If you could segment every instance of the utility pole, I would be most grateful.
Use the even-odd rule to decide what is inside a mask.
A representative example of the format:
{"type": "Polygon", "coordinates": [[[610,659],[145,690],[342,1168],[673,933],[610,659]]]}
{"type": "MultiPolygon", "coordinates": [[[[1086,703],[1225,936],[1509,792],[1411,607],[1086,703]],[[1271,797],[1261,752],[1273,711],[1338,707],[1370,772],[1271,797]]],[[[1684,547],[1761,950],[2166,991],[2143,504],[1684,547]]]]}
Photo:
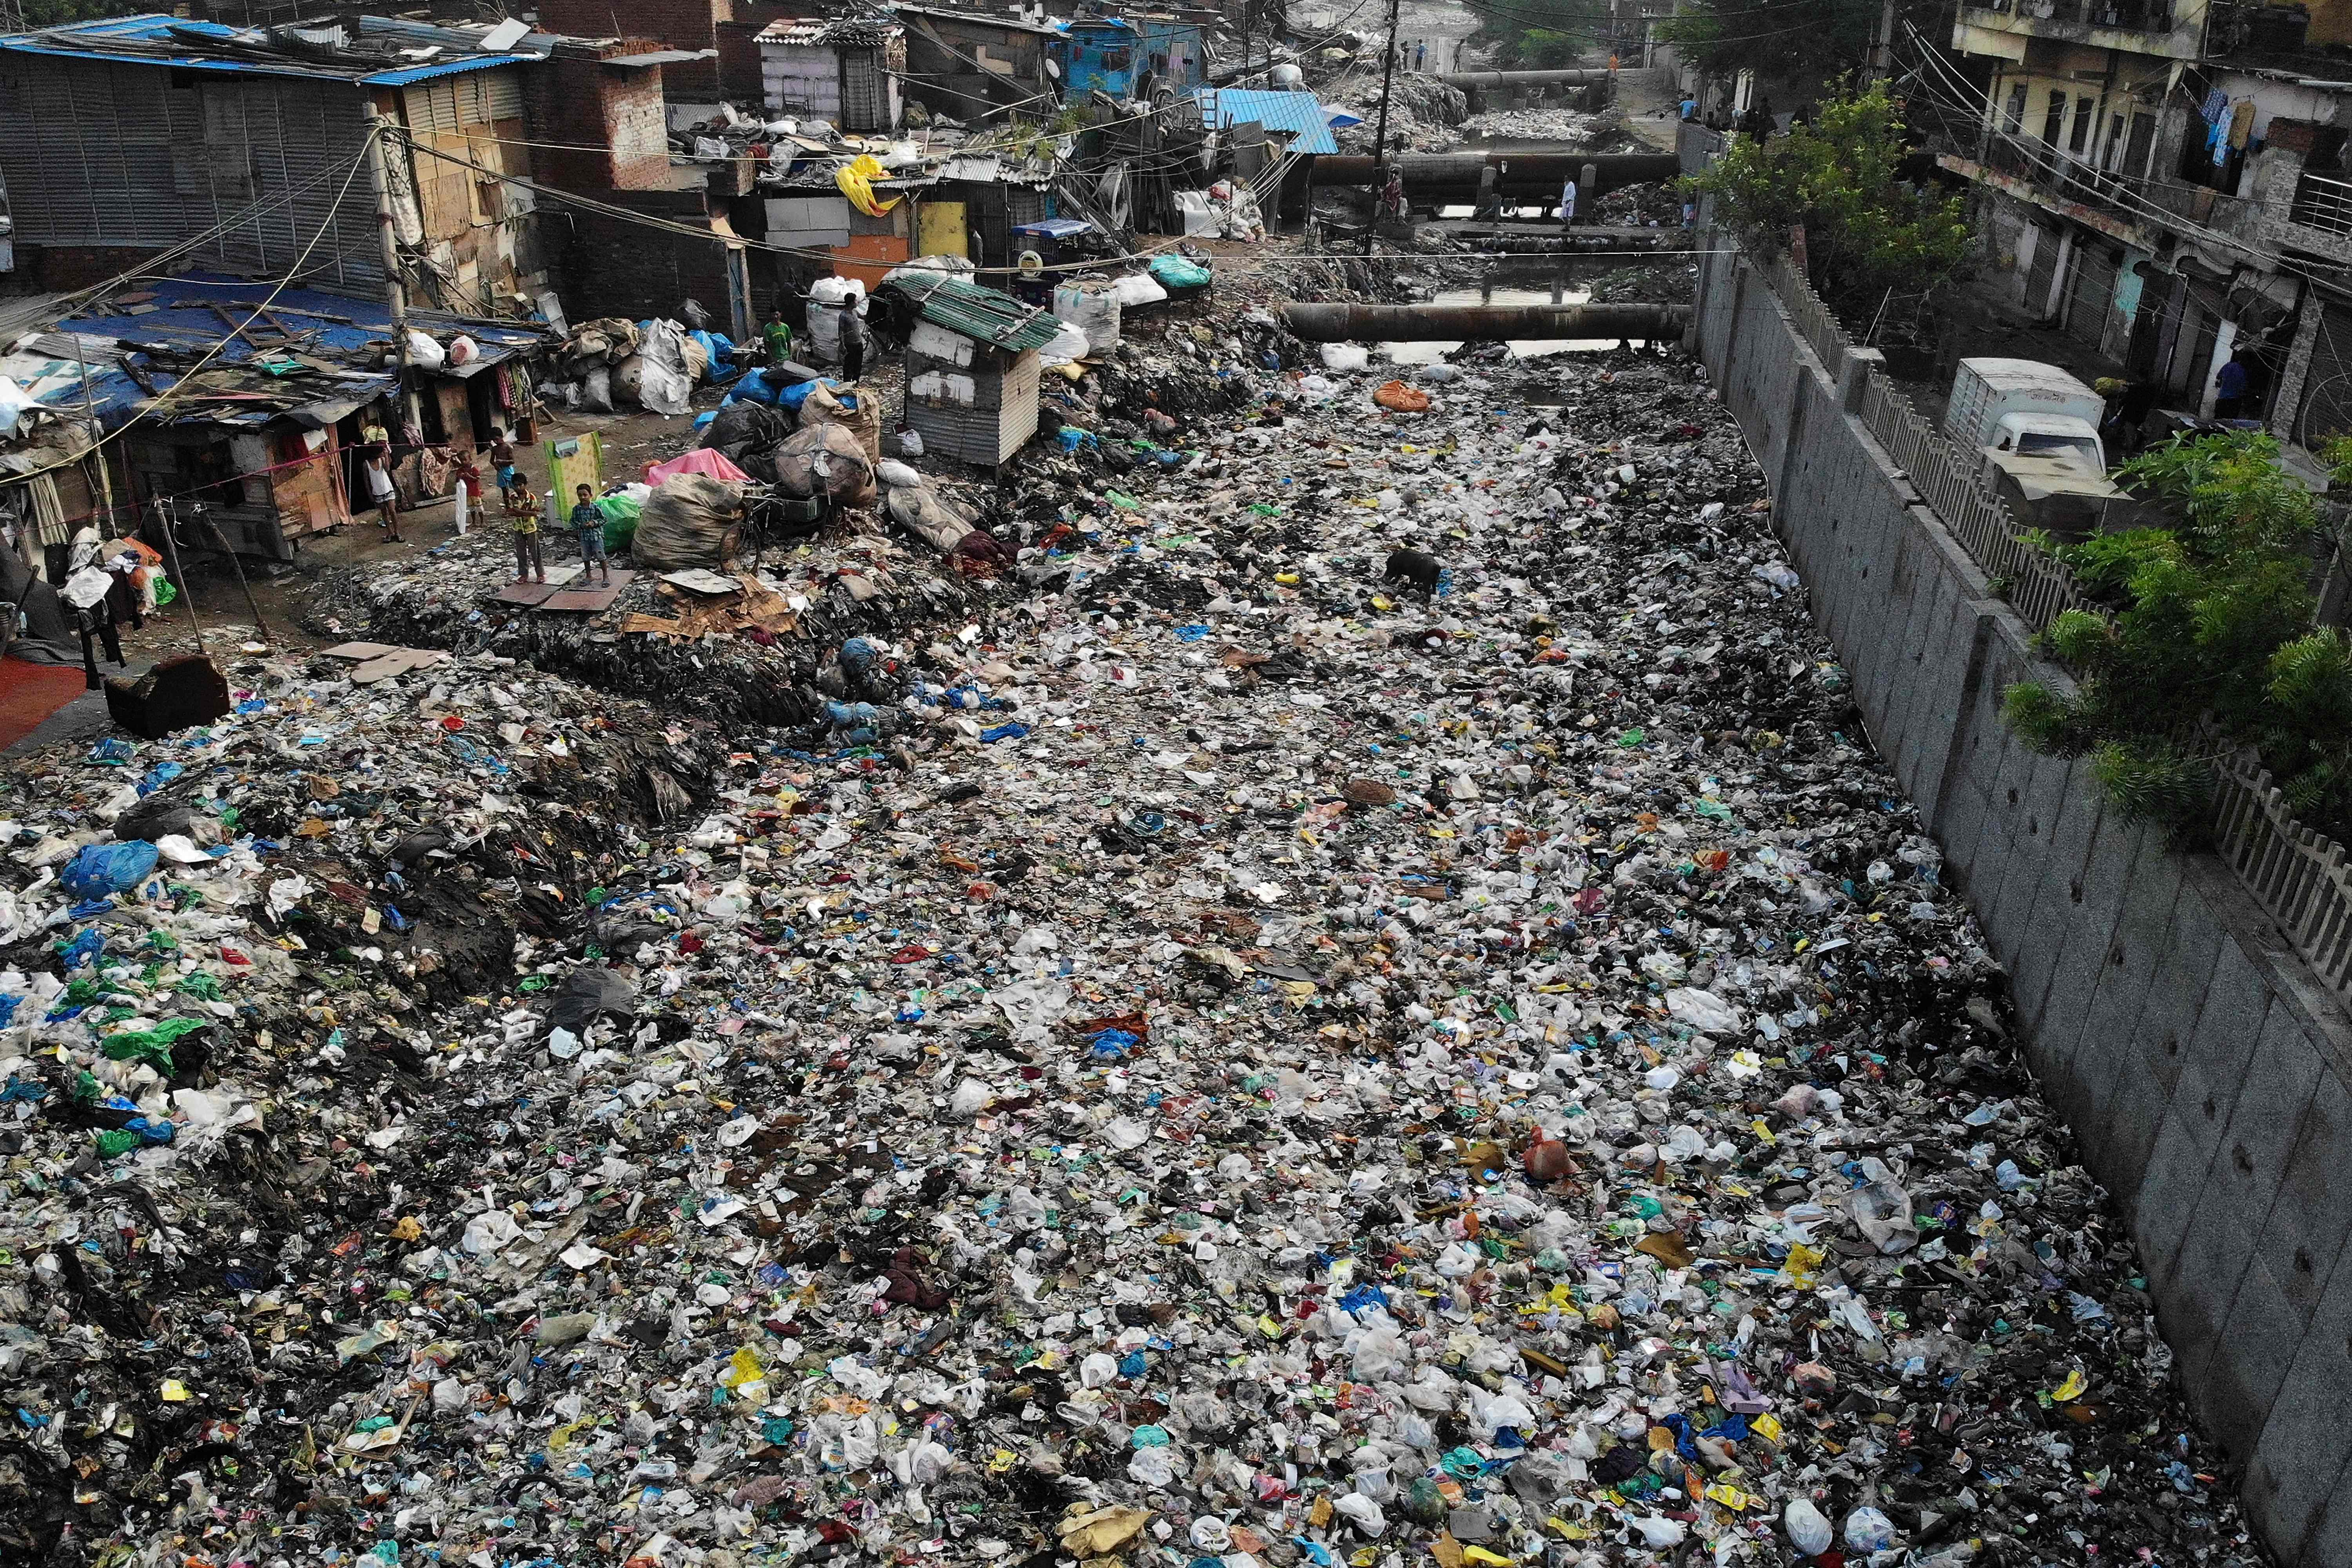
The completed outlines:
{"type": "Polygon", "coordinates": [[[387,123],[382,120],[374,103],[362,105],[367,138],[365,155],[375,200],[381,254],[387,299],[392,317],[395,353],[394,418],[404,425],[409,421],[408,401],[410,363],[404,285],[400,272],[393,206],[383,147],[387,123]]]}
{"type": "Polygon", "coordinates": [[[1384,198],[1389,153],[1387,135],[1391,87],[1396,58],[1400,0],[1390,0],[1381,87],[1376,126],[1376,161],[1374,171],[1375,208],[1371,225],[1366,229],[1362,254],[1370,257],[1384,198]]]}

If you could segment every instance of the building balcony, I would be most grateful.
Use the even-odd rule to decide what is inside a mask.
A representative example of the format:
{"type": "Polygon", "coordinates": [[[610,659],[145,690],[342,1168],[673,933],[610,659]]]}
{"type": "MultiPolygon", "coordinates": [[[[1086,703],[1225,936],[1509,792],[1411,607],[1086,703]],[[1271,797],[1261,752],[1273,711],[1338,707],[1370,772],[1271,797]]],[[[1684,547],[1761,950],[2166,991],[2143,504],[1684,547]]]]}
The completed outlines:
{"type": "Polygon", "coordinates": [[[2290,223],[2333,237],[2352,237],[2352,181],[2306,172],[2299,174],[2289,213],[2290,223]]]}
{"type": "MultiPolygon", "coordinates": [[[[2207,231],[2254,244],[2261,213],[2256,203],[2183,182],[2130,177],[2103,172],[2033,140],[2010,136],[1995,136],[1981,164],[1966,158],[1939,160],[1945,166],[2147,249],[2161,233],[2207,231]]],[[[2342,184],[2345,221],[2352,224],[2352,184],[2342,184]]]]}
{"type": "Polygon", "coordinates": [[[2136,54],[2189,59],[2200,54],[2205,10],[2204,0],[1991,0],[1990,5],[1962,4],[1955,23],[1953,47],[1960,52],[2022,59],[2024,38],[2041,38],[2136,54]]]}

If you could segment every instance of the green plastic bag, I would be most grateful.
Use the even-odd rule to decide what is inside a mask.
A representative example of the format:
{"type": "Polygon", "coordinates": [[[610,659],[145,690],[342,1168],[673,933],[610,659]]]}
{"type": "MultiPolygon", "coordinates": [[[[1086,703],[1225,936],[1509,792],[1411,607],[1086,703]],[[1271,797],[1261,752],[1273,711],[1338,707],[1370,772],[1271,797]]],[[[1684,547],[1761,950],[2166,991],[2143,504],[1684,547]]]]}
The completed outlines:
{"type": "Polygon", "coordinates": [[[101,1037],[100,1046],[110,1059],[145,1061],[167,1077],[175,1070],[171,1052],[172,1043],[184,1035],[206,1026],[205,1021],[192,1018],[176,1018],[164,1021],[152,1029],[120,1031],[101,1037]]]}
{"type": "Polygon", "coordinates": [[[594,503],[606,518],[604,531],[605,547],[608,552],[630,548],[641,515],[642,504],[625,494],[616,493],[601,499],[594,503]]]}
{"type": "Polygon", "coordinates": [[[1171,253],[1153,258],[1148,264],[1148,270],[1157,281],[1171,289],[1202,287],[1210,283],[1213,276],[1209,268],[1180,255],[1171,253]]]}
{"type": "Polygon", "coordinates": [[[178,596],[178,591],[173,584],[159,573],[151,574],[151,582],[156,605],[160,608],[174,604],[178,596]]]}

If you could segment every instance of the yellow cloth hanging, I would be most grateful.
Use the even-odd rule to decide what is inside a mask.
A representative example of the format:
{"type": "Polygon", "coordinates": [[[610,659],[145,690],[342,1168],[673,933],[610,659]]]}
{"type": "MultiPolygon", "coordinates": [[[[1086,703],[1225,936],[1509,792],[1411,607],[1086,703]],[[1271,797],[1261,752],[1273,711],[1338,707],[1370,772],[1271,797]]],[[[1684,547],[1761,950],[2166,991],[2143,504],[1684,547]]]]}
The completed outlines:
{"type": "Polygon", "coordinates": [[[866,153],[836,170],[835,179],[837,187],[862,213],[872,217],[883,216],[901,200],[898,196],[878,201],[870,187],[875,180],[888,178],[888,173],[877,158],[866,153]]]}

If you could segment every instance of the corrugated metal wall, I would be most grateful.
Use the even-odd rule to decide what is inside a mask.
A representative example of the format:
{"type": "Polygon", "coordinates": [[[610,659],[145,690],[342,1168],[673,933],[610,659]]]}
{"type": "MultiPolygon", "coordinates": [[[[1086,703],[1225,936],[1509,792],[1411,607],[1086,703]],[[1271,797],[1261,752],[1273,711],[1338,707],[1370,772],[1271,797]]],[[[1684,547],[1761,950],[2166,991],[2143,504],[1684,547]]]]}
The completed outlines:
{"type": "MultiPolygon", "coordinates": [[[[268,275],[284,272],[327,223],[362,141],[361,92],[346,84],[162,68],[61,58],[13,56],[0,58],[0,163],[20,241],[48,246],[164,247],[310,182],[300,195],[245,220],[201,254],[205,259],[268,275]]],[[[318,282],[377,287],[382,277],[370,190],[361,171],[304,268],[318,282]]]]}

